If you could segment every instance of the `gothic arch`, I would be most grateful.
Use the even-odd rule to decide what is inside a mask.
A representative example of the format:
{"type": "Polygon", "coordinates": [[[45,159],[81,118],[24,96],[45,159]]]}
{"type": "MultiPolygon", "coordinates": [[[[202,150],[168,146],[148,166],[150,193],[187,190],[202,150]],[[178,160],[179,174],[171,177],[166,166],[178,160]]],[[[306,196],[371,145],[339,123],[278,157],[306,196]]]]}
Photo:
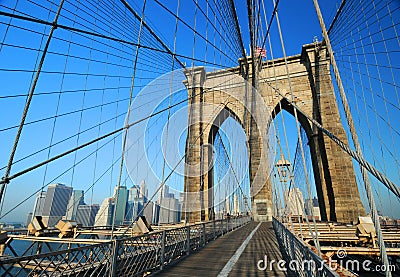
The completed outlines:
{"type": "MultiPolygon", "coordinates": [[[[267,155],[268,142],[266,143],[264,134],[275,114],[279,112],[279,102],[283,109],[293,114],[293,107],[274,90],[278,89],[289,98],[294,94],[294,101],[306,114],[319,122],[346,143],[347,138],[341,122],[331,79],[329,58],[324,45],[310,44],[303,46],[301,54],[287,58],[291,83],[289,83],[284,59],[264,62],[257,70],[258,82],[257,94],[245,82],[244,89],[229,81],[232,75],[240,76],[245,75],[248,80],[252,79],[253,75],[248,64],[251,60],[240,59],[240,67],[207,73],[203,67],[193,68],[186,72],[189,101],[189,127],[186,154],[187,173],[200,167],[198,177],[185,176],[185,192],[202,192],[208,185],[208,171],[204,169],[205,161],[209,161],[209,153],[201,150],[210,140],[211,127],[203,122],[215,122],[216,117],[234,116],[244,129],[248,139],[249,157],[249,166],[251,189],[258,189],[253,198],[253,215],[256,220],[263,221],[272,219],[271,182],[268,177],[258,178],[257,169],[268,164],[263,161],[267,155]],[[257,203],[261,203],[264,209],[257,209],[257,203]],[[217,114],[210,106],[217,107],[217,114]],[[229,99],[229,95],[235,95],[229,99]]],[[[339,147],[316,128],[303,116],[298,113],[298,117],[309,138],[311,154],[322,219],[345,222],[356,220],[358,216],[364,215],[365,211],[360,199],[351,157],[343,153],[339,147]]],[[[194,210],[184,210],[185,218],[190,221],[209,220],[209,207],[212,203],[212,198],[199,196],[195,199],[186,198],[185,202],[195,206],[194,210]]]]}

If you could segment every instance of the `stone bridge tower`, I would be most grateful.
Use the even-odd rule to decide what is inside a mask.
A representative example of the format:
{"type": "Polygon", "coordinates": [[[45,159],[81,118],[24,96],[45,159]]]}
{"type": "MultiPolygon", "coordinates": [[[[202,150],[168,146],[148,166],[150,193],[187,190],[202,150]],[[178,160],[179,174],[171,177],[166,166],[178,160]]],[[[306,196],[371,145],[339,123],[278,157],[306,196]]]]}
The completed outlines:
{"type": "MultiPolygon", "coordinates": [[[[214,218],[212,146],[219,127],[230,115],[242,126],[247,138],[248,146],[250,183],[252,196],[252,210],[255,221],[268,221],[272,219],[272,202],[271,181],[268,174],[258,174],[268,172],[271,163],[264,161],[275,157],[268,157],[268,150],[271,146],[263,136],[267,133],[271,121],[283,109],[293,115],[293,107],[274,90],[277,89],[290,100],[291,96],[284,58],[263,62],[257,69],[257,92],[250,86],[251,82],[244,82],[242,77],[250,81],[253,76],[251,69],[251,59],[247,58],[247,64],[245,59],[240,59],[240,67],[206,73],[203,67],[192,68],[185,72],[187,79],[185,83],[189,94],[189,120],[186,147],[185,182],[185,201],[183,209],[183,216],[187,221],[194,222],[214,218]],[[232,78],[233,74],[239,78],[232,78]]],[[[358,216],[364,215],[365,211],[360,199],[351,157],[346,154],[332,141],[310,123],[308,119],[298,113],[298,118],[308,137],[316,188],[322,220],[348,222],[356,220],[358,216]]],[[[301,54],[288,57],[290,79],[296,105],[309,116],[315,119],[347,144],[347,138],[341,121],[332,83],[329,58],[325,47],[320,44],[303,45],[301,54]]]]}

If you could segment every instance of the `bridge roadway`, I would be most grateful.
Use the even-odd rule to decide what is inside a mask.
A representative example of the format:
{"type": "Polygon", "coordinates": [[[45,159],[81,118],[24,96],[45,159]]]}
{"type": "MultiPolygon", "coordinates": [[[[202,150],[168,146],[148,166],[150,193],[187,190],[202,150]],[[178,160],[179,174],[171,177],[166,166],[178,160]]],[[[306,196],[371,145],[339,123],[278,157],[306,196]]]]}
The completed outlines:
{"type": "MultiPolygon", "coordinates": [[[[204,248],[198,252],[194,253],[178,263],[170,266],[154,275],[159,276],[222,276],[297,276],[292,273],[279,270],[276,262],[272,264],[271,271],[269,267],[265,270],[258,270],[257,265],[258,261],[267,257],[267,261],[276,260],[274,261],[283,260],[276,237],[271,222],[265,223],[250,222],[250,223],[211,242],[204,248]]],[[[263,262],[260,266],[264,266],[263,262]]]]}

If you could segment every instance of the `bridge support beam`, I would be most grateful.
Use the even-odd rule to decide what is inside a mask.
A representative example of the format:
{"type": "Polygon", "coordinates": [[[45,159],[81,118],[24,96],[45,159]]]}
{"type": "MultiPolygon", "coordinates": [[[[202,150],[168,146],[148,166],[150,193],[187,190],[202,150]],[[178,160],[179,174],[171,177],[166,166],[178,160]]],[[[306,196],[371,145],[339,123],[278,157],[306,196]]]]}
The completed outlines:
{"type": "MultiPolygon", "coordinates": [[[[320,207],[325,207],[324,216],[324,220],[344,222],[356,221],[358,217],[365,215],[365,210],[361,202],[353,167],[352,158],[346,153],[334,142],[328,137],[322,134],[322,131],[314,127],[312,131],[310,142],[310,148],[313,159],[314,169],[318,166],[319,178],[322,182],[316,185],[319,193],[320,207]]],[[[326,48],[318,46],[317,48],[303,48],[302,58],[307,71],[310,84],[312,100],[312,109],[313,117],[327,129],[332,131],[339,139],[348,144],[347,137],[341,120],[332,82],[329,59],[327,55],[326,48]]]]}
{"type": "Polygon", "coordinates": [[[204,184],[204,162],[203,117],[203,87],[205,79],[205,69],[202,67],[188,69],[185,73],[187,78],[188,100],[189,98],[188,107],[189,120],[188,125],[188,132],[186,144],[185,171],[185,184],[183,214],[183,218],[188,222],[198,222],[206,219],[206,210],[204,206],[204,193],[205,189],[204,184]]]}
{"type": "MultiPolygon", "coordinates": [[[[233,75],[239,78],[229,88],[223,87],[232,80],[232,72],[223,72],[206,74],[203,66],[186,70],[187,81],[185,84],[188,89],[189,106],[188,110],[189,116],[188,132],[186,148],[185,185],[184,220],[191,222],[214,219],[214,202],[213,149],[215,137],[222,123],[229,117],[234,118],[242,127],[248,141],[249,171],[254,220],[260,221],[272,221],[271,181],[260,178],[255,178],[258,170],[266,170],[266,168],[260,169],[262,156],[266,155],[263,151],[263,147],[259,127],[251,114],[252,103],[251,94],[251,86],[243,78],[233,75]]],[[[238,186],[241,181],[234,178],[233,185],[238,186]]]]}

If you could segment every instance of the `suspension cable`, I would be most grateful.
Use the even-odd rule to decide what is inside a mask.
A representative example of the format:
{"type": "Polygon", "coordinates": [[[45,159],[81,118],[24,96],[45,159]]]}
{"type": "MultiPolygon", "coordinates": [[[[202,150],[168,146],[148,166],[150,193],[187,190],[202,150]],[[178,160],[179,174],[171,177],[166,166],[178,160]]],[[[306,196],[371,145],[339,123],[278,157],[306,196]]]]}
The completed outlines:
{"type": "MultiPolygon", "coordinates": [[[[344,89],[339,71],[336,62],[330,41],[322,16],[322,14],[319,7],[318,0],[313,0],[314,4],[316,10],[323,34],[330,56],[331,63],[335,74],[335,78],[337,82],[342,103],[344,108],[347,121],[355,148],[356,148],[356,152],[362,159],[363,155],[362,152],[356,131],[354,125],[350,109],[344,89]]],[[[389,263],[387,254],[380,225],[378,214],[376,207],[373,193],[370,184],[368,174],[363,166],[361,167],[361,171],[370,206],[375,227],[379,243],[381,257],[385,266],[386,277],[391,276],[391,272],[389,269],[389,263]]]]}

